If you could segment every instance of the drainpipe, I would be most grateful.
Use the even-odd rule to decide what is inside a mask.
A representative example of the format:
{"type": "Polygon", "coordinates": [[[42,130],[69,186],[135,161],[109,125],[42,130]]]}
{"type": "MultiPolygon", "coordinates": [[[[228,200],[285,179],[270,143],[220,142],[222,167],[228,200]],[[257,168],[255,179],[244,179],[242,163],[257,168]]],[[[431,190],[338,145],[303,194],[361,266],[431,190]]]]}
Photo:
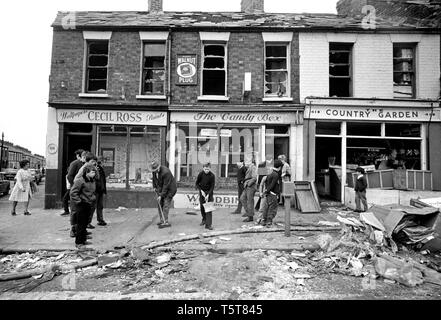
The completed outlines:
{"type": "Polygon", "coordinates": [[[168,100],[168,107],[170,106],[171,100],[171,62],[171,58],[172,32],[171,34],[172,30],[173,29],[169,28],[169,36],[170,40],[168,42],[168,92],[167,96],[168,100]]]}

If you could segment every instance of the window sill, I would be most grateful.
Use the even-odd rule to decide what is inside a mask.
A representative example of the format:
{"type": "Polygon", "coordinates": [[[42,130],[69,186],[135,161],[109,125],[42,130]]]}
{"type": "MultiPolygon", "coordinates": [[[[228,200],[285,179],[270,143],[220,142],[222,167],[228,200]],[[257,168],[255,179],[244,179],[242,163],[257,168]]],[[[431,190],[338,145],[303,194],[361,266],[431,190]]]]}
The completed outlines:
{"type": "Polygon", "coordinates": [[[200,101],[210,101],[208,100],[217,101],[229,101],[230,98],[225,96],[210,96],[206,95],[208,96],[199,96],[196,98],[200,101]]]}
{"type": "Polygon", "coordinates": [[[153,100],[164,100],[168,98],[164,95],[136,95],[136,99],[153,100]]]}
{"type": "Polygon", "coordinates": [[[79,95],[78,96],[82,98],[107,98],[110,96],[107,94],[89,93],[79,93],[79,95]]]}
{"type": "Polygon", "coordinates": [[[263,102],[275,102],[288,101],[292,102],[293,100],[293,98],[291,97],[267,97],[262,99],[263,102]]]}

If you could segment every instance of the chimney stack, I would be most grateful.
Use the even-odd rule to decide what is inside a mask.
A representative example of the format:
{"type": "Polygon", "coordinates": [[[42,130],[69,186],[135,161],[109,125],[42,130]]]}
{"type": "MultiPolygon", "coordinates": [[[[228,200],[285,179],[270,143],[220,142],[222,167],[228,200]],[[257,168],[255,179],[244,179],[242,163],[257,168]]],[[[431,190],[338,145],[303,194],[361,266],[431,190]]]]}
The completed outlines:
{"type": "Polygon", "coordinates": [[[241,0],[241,11],[247,13],[263,13],[264,11],[264,0],[241,0]]]}
{"type": "Polygon", "coordinates": [[[151,13],[162,13],[163,11],[163,1],[161,0],[148,0],[148,11],[151,13]]]}

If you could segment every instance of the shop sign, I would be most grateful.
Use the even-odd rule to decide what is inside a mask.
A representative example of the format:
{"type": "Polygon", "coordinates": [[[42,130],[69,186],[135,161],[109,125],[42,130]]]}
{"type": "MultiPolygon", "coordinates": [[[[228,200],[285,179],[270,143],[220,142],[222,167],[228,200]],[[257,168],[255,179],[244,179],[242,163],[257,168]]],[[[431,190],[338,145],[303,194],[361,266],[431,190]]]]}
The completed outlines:
{"type": "MultiPolygon", "coordinates": [[[[194,209],[199,206],[199,193],[180,193],[178,192],[173,199],[175,208],[194,209]]],[[[215,194],[213,198],[214,202],[214,206],[217,208],[230,208],[228,209],[236,208],[238,203],[238,199],[237,195],[233,195],[221,194],[217,195],[215,194]]],[[[255,197],[255,203],[258,199],[258,197],[255,197]]]]}
{"type": "Polygon", "coordinates": [[[215,129],[201,129],[201,136],[213,137],[217,136],[217,130],[215,129]]]}
{"type": "Polygon", "coordinates": [[[441,114],[439,109],[434,110],[425,108],[424,109],[416,108],[409,109],[387,108],[354,107],[350,106],[344,107],[310,106],[305,107],[305,118],[314,119],[330,119],[353,120],[364,120],[387,121],[413,121],[417,122],[434,121],[441,121],[441,114]]]}
{"type": "Polygon", "coordinates": [[[57,119],[59,123],[63,122],[74,123],[86,123],[109,124],[141,125],[165,126],[167,123],[167,116],[166,112],[159,112],[151,111],[147,112],[141,111],[127,111],[105,110],[89,110],[85,109],[81,110],[75,109],[57,109],[57,119]]]}
{"type": "Polygon", "coordinates": [[[197,85],[197,55],[177,55],[177,70],[176,68],[177,76],[177,85],[197,85]]]}
{"type": "Polygon", "coordinates": [[[231,137],[232,135],[232,130],[228,129],[221,129],[220,132],[220,136],[223,137],[231,137]]]}
{"type": "Polygon", "coordinates": [[[194,113],[188,112],[171,113],[171,122],[185,122],[192,123],[196,122],[213,123],[234,123],[257,124],[293,124],[299,122],[296,118],[296,112],[287,113],[269,112],[242,112],[244,113],[236,112],[198,112],[194,113]]]}
{"type": "Polygon", "coordinates": [[[58,150],[57,145],[53,143],[52,143],[48,145],[48,153],[54,155],[52,154],[56,154],[58,150]]]}

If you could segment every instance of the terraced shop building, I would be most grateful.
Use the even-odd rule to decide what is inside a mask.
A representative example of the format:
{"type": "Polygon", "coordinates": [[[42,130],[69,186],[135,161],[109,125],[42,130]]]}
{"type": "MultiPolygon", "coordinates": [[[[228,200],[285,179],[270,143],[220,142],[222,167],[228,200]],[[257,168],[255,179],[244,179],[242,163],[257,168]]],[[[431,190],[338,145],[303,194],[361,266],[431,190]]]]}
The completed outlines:
{"type": "MultiPolygon", "coordinates": [[[[313,66],[301,61],[312,61],[317,52],[304,49],[301,53],[302,39],[317,33],[334,35],[337,43],[340,35],[350,32],[367,38],[376,36],[371,30],[366,30],[361,23],[361,19],[329,14],[276,14],[263,12],[263,1],[242,1],[242,12],[162,12],[162,1],[149,1],[149,12],[59,12],[53,26],[53,47],[48,118],[47,167],[46,202],[46,208],[59,207],[64,188],[64,176],[75,149],[89,149],[105,158],[104,165],[109,188],[106,206],[156,207],[147,164],[154,159],[170,167],[178,181],[179,193],[175,200],[175,206],[192,206],[195,202],[194,181],[204,162],[210,162],[217,177],[218,206],[233,206],[237,201],[235,163],[240,159],[257,163],[285,153],[293,170],[292,180],[304,180],[311,177],[309,134],[311,129],[304,125],[305,98],[316,93],[311,86],[313,79],[308,77],[313,66]]],[[[401,28],[385,22],[378,30],[385,32],[395,32],[401,28]]],[[[314,61],[321,72],[328,64],[327,60],[314,61]]],[[[319,38],[329,46],[330,38],[319,38]]],[[[322,90],[320,94],[329,96],[329,92],[322,90]]]]}

